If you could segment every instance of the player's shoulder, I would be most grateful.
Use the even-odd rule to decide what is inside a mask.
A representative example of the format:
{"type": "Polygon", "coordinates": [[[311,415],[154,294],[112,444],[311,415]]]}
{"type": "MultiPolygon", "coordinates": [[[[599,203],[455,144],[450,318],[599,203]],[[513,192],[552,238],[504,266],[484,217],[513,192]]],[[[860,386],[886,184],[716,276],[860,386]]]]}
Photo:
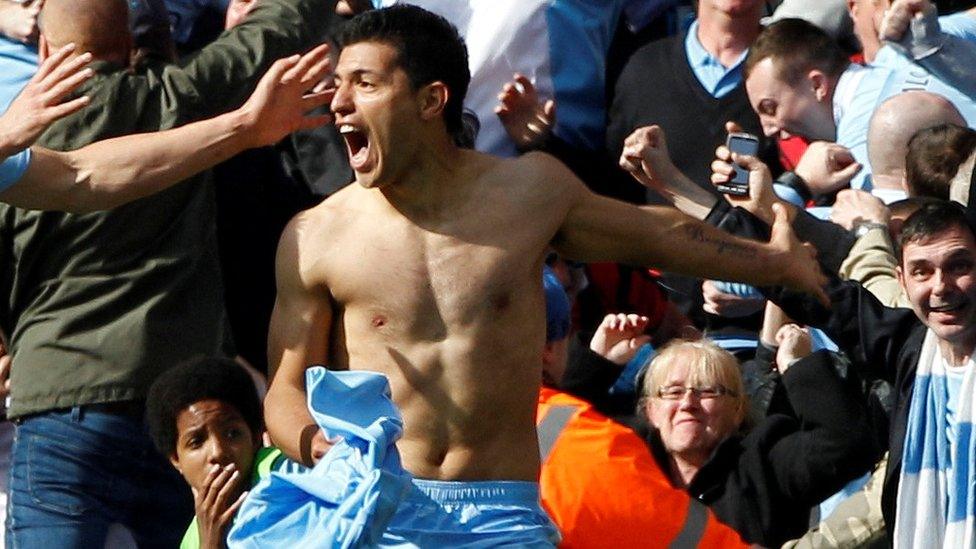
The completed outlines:
{"type": "Polygon", "coordinates": [[[561,179],[572,177],[572,173],[563,163],[553,156],[547,153],[538,151],[532,151],[513,158],[504,158],[482,155],[491,159],[490,169],[492,174],[501,174],[506,177],[517,175],[517,182],[523,182],[538,179],[549,179],[553,177],[561,179]]]}
{"type": "Polygon", "coordinates": [[[318,204],[308,209],[298,212],[288,223],[282,233],[279,244],[279,253],[290,251],[297,255],[299,250],[311,246],[320,251],[324,249],[330,241],[334,241],[341,229],[348,224],[349,210],[347,205],[350,201],[350,196],[356,192],[357,186],[351,184],[331,195],[318,204]]]}
{"type": "Polygon", "coordinates": [[[537,151],[533,151],[524,154],[514,160],[518,166],[518,172],[523,173],[527,181],[540,190],[566,192],[581,188],[583,184],[569,168],[561,161],[548,153],[537,151]]]}
{"type": "Polygon", "coordinates": [[[323,200],[318,204],[295,215],[289,224],[289,229],[296,230],[304,230],[313,229],[317,232],[334,230],[335,228],[344,226],[348,223],[348,219],[354,210],[358,195],[364,190],[353,182],[323,200]]]}
{"type": "Polygon", "coordinates": [[[557,197],[571,197],[584,186],[565,165],[553,156],[542,152],[530,152],[514,158],[504,158],[468,151],[466,161],[472,170],[472,179],[478,181],[477,187],[489,194],[502,193],[511,198],[527,204],[536,204],[540,201],[550,201],[557,197]]]}

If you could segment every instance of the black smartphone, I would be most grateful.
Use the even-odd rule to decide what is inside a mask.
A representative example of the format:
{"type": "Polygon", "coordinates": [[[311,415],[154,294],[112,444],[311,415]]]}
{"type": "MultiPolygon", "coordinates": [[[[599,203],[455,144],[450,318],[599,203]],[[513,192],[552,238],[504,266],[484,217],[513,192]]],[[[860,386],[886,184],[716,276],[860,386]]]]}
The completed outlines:
{"type": "MultiPolygon", "coordinates": [[[[748,170],[733,163],[734,172],[729,181],[716,185],[717,189],[723,193],[738,196],[749,196],[748,181],[749,174],[748,170]]],[[[726,146],[730,151],[739,155],[745,155],[754,156],[758,153],[759,141],[756,136],[748,133],[730,133],[727,138],[726,146]]]]}

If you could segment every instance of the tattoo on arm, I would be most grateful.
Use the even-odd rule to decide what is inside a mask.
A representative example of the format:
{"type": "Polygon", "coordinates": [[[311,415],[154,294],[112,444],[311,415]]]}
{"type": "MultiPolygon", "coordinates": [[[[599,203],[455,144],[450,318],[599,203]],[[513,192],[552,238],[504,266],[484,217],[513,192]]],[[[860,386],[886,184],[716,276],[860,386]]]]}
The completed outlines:
{"type": "Polygon", "coordinates": [[[755,250],[743,243],[730,240],[724,240],[712,237],[705,233],[704,227],[696,224],[686,226],[685,230],[689,237],[694,241],[714,246],[718,255],[729,253],[745,254],[750,256],[754,255],[755,250]]]}

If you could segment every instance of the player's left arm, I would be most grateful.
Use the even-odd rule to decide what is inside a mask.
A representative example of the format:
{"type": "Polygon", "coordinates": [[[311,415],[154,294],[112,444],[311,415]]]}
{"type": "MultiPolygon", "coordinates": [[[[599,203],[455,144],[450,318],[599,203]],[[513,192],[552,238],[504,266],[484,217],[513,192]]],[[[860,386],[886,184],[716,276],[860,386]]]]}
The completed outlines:
{"type": "Polygon", "coordinates": [[[818,267],[812,247],[799,242],[791,230],[786,210],[778,205],[770,241],[765,243],[735,237],[669,207],[653,206],[638,207],[592,193],[565,168],[549,158],[543,169],[548,179],[561,181],[567,212],[553,242],[554,247],[565,257],[581,261],[612,261],[633,265],[645,265],[673,272],[710,279],[737,281],[762,286],[781,285],[808,292],[826,301],[822,287],[827,281],[818,267]]]}

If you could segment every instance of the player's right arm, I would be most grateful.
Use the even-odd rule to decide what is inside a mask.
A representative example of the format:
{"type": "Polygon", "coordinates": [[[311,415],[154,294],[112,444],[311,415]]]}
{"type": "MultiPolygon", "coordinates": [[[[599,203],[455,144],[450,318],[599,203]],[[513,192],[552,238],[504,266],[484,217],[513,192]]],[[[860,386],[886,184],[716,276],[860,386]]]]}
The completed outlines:
{"type": "Polygon", "coordinates": [[[327,287],[314,271],[315,260],[309,258],[308,250],[301,250],[301,242],[310,232],[323,233],[311,230],[310,211],[295,216],[286,228],[280,241],[276,261],[277,297],[270,324],[269,335],[269,363],[271,370],[271,382],[265,401],[265,421],[268,432],[274,444],[292,459],[311,466],[331,447],[309,413],[306,401],[305,372],[309,365],[327,365],[329,337],[333,313],[327,287]]]}

